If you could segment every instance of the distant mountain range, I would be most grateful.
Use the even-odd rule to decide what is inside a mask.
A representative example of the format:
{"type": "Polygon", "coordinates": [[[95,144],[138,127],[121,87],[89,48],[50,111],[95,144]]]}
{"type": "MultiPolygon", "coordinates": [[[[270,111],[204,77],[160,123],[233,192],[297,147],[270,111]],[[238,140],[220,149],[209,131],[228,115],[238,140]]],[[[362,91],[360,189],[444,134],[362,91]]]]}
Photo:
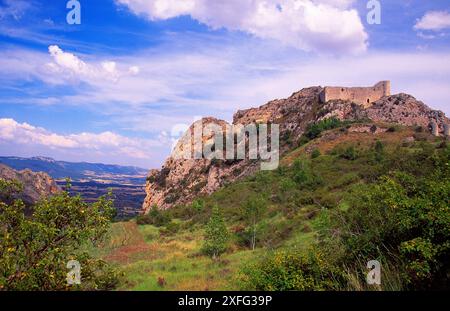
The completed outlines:
{"type": "Polygon", "coordinates": [[[12,157],[0,157],[0,163],[4,164],[14,169],[18,170],[29,169],[36,172],[45,172],[55,179],[63,179],[68,177],[74,180],[91,180],[109,182],[114,182],[136,184],[143,184],[148,171],[147,169],[131,166],[125,166],[96,163],[89,163],[83,162],[75,163],[55,160],[47,157],[34,157],[30,158],[12,157]]]}

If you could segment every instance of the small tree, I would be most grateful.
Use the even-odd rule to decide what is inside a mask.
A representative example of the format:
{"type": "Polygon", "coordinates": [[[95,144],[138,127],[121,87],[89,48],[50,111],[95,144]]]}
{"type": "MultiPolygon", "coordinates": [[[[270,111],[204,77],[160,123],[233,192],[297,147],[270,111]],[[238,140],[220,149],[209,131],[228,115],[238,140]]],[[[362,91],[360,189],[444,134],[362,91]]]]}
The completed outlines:
{"type": "Polygon", "coordinates": [[[214,259],[224,253],[227,247],[227,243],[229,238],[229,234],[222,215],[217,205],[215,205],[212,210],[212,214],[210,219],[206,226],[205,235],[205,241],[203,247],[203,252],[210,256],[214,259]]]}
{"type": "MultiPolygon", "coordinates": [[[[71,197],[67,191],[62,191],[56,195],[39,202],[32,207],[32,213],[29,217],[24,214],[25,204],[20,200],[16,200],[11,203],[7,202],[0,202],[0,290],[34,290],[105,289],[113,289],[117,281],[117,273],[103,261],[90,258],[88,254],[82,252],[81,248],[90,242],[94,243],[100,242],[108,231],[113,211],[113,203],[108,196],[102,197],[96,202],[91,204],[85,203],[80,196],[71,197]],[[82,284],[69,288],[66,282],[67,266],[68,260],[77,260],[81,264],[82,272],[82,284]]],[[[8,182],[0,179],[0,190],[6,191],[17,189],[17,183],[8,182]]]]}
{"type": "Polygon", "coordinates": [[[262,196],[256,195],[250,197],[243,205],[243,213],[248,225],[251,232],[251,236],[250,245],[253,251],[256,246],[257,224],[261,219],[267,209],[267,204],[265,199],[262,196]]]}

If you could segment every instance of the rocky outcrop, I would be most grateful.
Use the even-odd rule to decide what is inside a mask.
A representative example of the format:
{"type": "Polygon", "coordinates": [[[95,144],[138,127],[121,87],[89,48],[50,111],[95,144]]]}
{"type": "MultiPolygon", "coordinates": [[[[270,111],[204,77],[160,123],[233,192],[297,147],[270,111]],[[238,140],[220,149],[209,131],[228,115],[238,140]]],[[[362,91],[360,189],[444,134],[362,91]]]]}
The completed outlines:
{"type": "Polygon", "coordinates": [[[23,185],[23,190],[20,194],[16,194],[14,198],[23,200],[26,204],[31,205],[35,203],[40,199],[56,193],[60,190],[59,189],[56,183],[48,174],[41,172],[34,172],[28,169],[17,171],[5,165],[0,164],[0,178],[7,180],[15,180],[19,182],[23,185]]]}
{"type": "MultiPolygon", "coordinates": [[[[441,133],[443,133],[445,125],[450,123],[442,112],[433,110],[410,95],[404,94],[385,96],[369,105],[362,105],[348,100],[336,99],[323,103],[320,98],[324,88],[320,87],[309,87],[293,94],[288,98],[273,100],[260,107],[237,111],[233,117],[232,125],[241,125],[265,123],[280,124],[280,155],[296,147],[298,141],[309,124],[333,117],[343,120],[370,120],[374,122],[395,123],[408,126],[416,125],[428,128],[432,122],[436,123],[441,133]]],[[[152,170],[147,178],[146,191],[147,195],[143,207],[145,213],[154,205],[164,209],[179,204],[188,204],[197,196],[211,193],[225,184],[255,173],[259,168],[258,161],[248,159],[236,160],[180,159],[177,155],[187,151],[183,148],[192,144],[190,139],[195,123],[194,123],[176,146],[173,153],[166,161],[161,170],[152,170]]],[[[216,124],[223,128],[230,125],[224,121],[212,118],[205,118],[197,122],[203,128],[209,124],[216,124]]],[[[202,136],[202,142],[208,141],[209,137],[202,136]]]]}

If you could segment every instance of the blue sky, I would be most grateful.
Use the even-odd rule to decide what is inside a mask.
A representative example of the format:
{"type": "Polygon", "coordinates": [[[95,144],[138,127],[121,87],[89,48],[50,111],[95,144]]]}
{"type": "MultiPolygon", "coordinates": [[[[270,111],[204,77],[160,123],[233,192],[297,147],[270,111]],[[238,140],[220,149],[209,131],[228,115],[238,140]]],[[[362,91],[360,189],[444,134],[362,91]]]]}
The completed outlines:
{"type": "Polygon", "coordinates": [[[69,25],[66,21],[66,0],[0,0],[0,155],[30,156],[41,155],[63,160],[128,164],[151,168],[159,167],[168,155],[179,128],[187,126],[199,117],[214,116],[229,120],[237,109],[259,106],[274,98],[283,98],[304,87],[315,85],[371,85],[380,80],[391,79],[394,93],[403,92],[410,93],[430,106],[450,114],[450,3],[446,0],[431,1],[413,0],[381,0],[381,24],[367,24],[367,0],[146,0],[81,0],[81,25],[69,25]]]}

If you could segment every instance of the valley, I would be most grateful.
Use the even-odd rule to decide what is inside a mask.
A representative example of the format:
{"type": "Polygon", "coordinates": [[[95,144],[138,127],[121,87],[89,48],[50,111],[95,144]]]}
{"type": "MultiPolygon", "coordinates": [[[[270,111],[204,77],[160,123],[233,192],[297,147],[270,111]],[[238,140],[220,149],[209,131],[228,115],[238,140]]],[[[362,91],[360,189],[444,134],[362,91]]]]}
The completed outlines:
{"type": "Polygon", "coordinates": [[[0,163],[7,165],[12,168],[18,170],[28,169],[37,172],[41,171],[46,173],[53,178],[61,189],[65,187],[66,183],[66,178],[69,178],[71,186],[70,191],[71,195],[75,195],[80,194],[86,202],[94,202],[101,196],[106,195],[110,189],[113,194],[115,207],[117,211],[116,219],[125,219],[134,217],[140,213],[145,196],[145,192],[144,187],[146,179],[147,170],[142,168],[127,166],[111,165],[95,163],[75,163],[55,160],[51,158],[45,157],[19,158],[21,157],[0,157],[0,163]]]}

